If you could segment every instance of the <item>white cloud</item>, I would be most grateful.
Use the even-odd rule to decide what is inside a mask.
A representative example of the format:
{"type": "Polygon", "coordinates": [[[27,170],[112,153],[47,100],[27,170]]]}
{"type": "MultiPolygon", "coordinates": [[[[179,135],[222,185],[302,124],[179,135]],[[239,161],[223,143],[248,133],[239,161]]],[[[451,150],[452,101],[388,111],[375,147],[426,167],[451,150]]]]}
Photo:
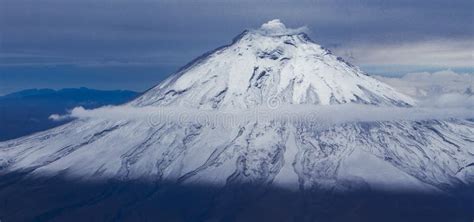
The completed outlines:
{"type": "Polygon", "coordinates": [[[462,107],[472,109],[474,109],[474,96],[472,92],[474,89],[474,74],[462,73],[457,73],[450,70],[445,70],[431,73],[427,72],[413,73],[409,73],[400,77],[392,77],[374,76],[375,78],[384,82],[390,85],[403,93],[416,98],[420,101],[418,105],[425,107],[446,108],[451,107],[462,107]]]}
{"type": "Polygon", "coordinates": [[[53,121],[62,121],[68,119],[69,119],[73,116],[69,114],[70,115],[61,115],[57,114],[53,114],[51,115],[50,115],[48,119],[49,119],[53,121]]]}
{"type": "Polygon", "coordinates": [[[473,114],[474,112],[474,96],[465,94],[457,93],[446,93],[448,94],[444,94],[434,97],[430,97],[427,99],[422,101],[421,105],[435,107],[441,108],[452,107],[464,107],[470,109],[473,114]]]}
{"type": "Polygon", "coordinates": [[[163,123],[168,123],[187,124],[192,123],[229,128],[233,128],[249,122],[287,121],[296,123],[315,124],[323,127],[346,123],[357,122],[390,121],[406,121],[459,118],[461,119],[474,118],[474,113],[469,108],[463,107],[424,107],[410,108],[380,107],[367,105],[349,104],[342,105],[323,106],[311,105],[300,105],[282,106],[277,109],[272,109],[265,107],[260,107],[253,109],[238,111],[226,111],[204,110],[188,109],[176,107],[134,107],[125,105],[121,106],[112,106],[104,107],[92,110],[87,110],[81,107],[74,108],[67,116],[58,116],[57,118],[101,119],[119,121],[140,121],[150,125],[155,125],[163,123]]]}
{"type": "Polygon", "coordinates": [[[279,20],[281,19],[274,19],[262,24],[262,25],[259,30],[254,30],[262,34],[267,35],[273,36],[282,35],[289,35],[302,33],[308,31],[308,28],[305,26],[294,29],[290,28],[288,28],[279,20]]]}
{"type": "Polygon", "coordinates": [[[374,76],[375,78],[388,84],[396,88],[401,92],[414,97],[421,98],[431,97],[449,93],[455,93],[464,94],[469,88],[474,90],[474,74],[464,73],[457,73],[450,70],[440,71],[431,73],[427,72],[409,73],[399,77],[392,77],[374,76]]]}
{"type": "Polygon", "coordinates": [[[474,43],[473,39],[455,40],[433,40],[386,44],[380,43],[364,44],[358,43],[354,45],[348,45],[342,46],[332,50],[337,54],[346,58],[350,61],[358,65],[365,66],[377,66],[390,65],[413,66],[436,67],[472,67],[474,63],[474,43]]]}

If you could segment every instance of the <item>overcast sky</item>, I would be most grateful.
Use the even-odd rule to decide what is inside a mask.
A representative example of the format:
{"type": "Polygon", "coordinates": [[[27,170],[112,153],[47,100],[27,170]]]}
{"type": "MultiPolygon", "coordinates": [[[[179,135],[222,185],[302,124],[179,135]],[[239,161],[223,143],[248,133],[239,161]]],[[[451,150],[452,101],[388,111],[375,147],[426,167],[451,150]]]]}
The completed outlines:
{"type": "Polygon", "coordinates": [[[335,0],[292,1],[264,0],[210,0],[192,1],[168,0],[164,1],[120,0],[28,0],[0,0],[0,94],[24,88],[35,88],[50,87],[55,88],[84,86],[96,88],[122,88],[142,90],[152,86],[192,59],[209,50],[230,42],[232,38],[247,28],[256,28],[268,20],[279,18],[289,27],[307,26],[312,39],[370,73],[390,75],[398,75],[413,71],[434,71],[448,68],[472,73],[474,65],[474,0],[400,0],[396,1],[380,0],[353,0],[349,1],[335,0]]]}

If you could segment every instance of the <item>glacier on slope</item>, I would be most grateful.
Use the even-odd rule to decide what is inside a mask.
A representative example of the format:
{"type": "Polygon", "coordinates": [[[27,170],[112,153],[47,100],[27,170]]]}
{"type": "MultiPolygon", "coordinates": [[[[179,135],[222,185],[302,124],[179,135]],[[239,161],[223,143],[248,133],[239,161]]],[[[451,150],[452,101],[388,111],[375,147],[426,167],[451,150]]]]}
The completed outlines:
{"type": "MultiPolygon", "coordinates": [[[[21,138],[0,143],[0,172],[3,176],[18,172],[24,178],[46,178],[60,176],[82,181],[114,180],[119,181],[144,181],[153,184],[210,185],[221,190],[214,199],[228,198],[233,187],[244,185],[261,188],[276,187],[303,193],[313,190],[325,190],[329,192],[346,192],[356,190],[379,190],[448,193],[460,187],[472,187],[474,182],[474,120],[453,118],[412,120],[347,122],[323,126],[316,121],[296,122],[275,119],[266,121],[253,120],[239,121],[230,128],[192,122],[152,121],[148,118],[112,119],[96,117],[84,117],[62,126],[21,138]]],[[[415,100],[372,78],[313,42],[297,29],[290,32],[278,21],[272,21],[272,25],[280,28],[277,32],[264,28],[244,32],[229,45],[208,53],[194,61],[163,82],[129,103],[116,108],[139,107],[170,107],[194,110],[212,110],[216,112],[256,109],[263,106],[277,113],[280,106],[302,104],[318,106],[336,106],[340,104],[361,104],[371,107],[392,107],[409,109],[417,105],[415,100]]]]}
{"type": "MultiPolygon", "coordinates": [[[[370,166],[371,160],[382,161],[385,168],[393,168],[394,176],[412,183],[417,182],[413,188],[425,188],[443,190],[448,190],[462,184],[473,184],[471,167],[473,162],[474,122],[465,120],[437,121],[414,121],[349,123],[321,129],[317,123],[297,124],[274,121],[266,123],[248,122],[231,129],[222,130],[218,127],[205,127],[195,124],[176,124],[168,123],[152,125],[142,121],[89,120],[77,120],[72,123],[28,137],[1,144],[1,171],[25,171],[32,175],[38,176],[65,173],[71,176],[87,179],[119,178],[125,180],[163,180],[184,183],[199,183],[223,186],[230,183],[250,183],[284,185],[293,183],[293,189],[317,186],[347,189],[346,185],[354,186],[350,182],[353,178],[361,186],[375,186],[374,189],[394,189],[389,186],[378,187],[371,183],[371,174],[352,174],[348,169],[363,169],[364,165],[370,166]],[[352,156],[361,152],[371,157],[358,161],[350,160],[352,156]]],[[[378,173],[383,174],[385,169],[378,167],[378,173]]]]}

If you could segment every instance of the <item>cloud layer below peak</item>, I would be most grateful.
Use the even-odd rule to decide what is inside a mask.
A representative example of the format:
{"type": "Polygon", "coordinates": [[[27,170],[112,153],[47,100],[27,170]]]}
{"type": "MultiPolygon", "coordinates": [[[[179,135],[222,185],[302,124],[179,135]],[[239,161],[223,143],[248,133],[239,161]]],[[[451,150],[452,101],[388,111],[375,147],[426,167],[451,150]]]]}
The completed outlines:
{"type": "Polygon", "coordinates": [[[430,72],[423,72],[409,73],[399,77],[391,77],[375,76],[375,78],[388,84],[405,94],[417,98],[420,102],[420,106],[429,107],[445,108],[452,107],[462,107],[470,109],[474,109],[474,74],[470,73],[458,73],[451,70],[442,70],[444,71],[430,72]]]}

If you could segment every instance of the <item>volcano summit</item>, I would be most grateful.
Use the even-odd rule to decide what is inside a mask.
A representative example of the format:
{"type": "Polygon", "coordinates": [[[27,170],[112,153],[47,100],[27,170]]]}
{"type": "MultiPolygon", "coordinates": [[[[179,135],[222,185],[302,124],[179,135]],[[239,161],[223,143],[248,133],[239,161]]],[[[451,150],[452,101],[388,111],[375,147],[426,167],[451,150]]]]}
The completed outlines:
{"type": "Polygon", "coordinates": [[[350,103],[396,106],[408,106],[414,103],[412,99],[397,92],[390,87],[368,76],[357,68],[349,64],[314,42],[300,29],[288,29],[278,20],[272,20],[257,30],[246,31],[236,37],[230,45],[219,48],[200,57],[181,69],[179,72],[131,103],[137,106],[185,106],[195,108],[224,109],[242,109],[265,104],[271,98],[278,98],[283,104],[303,104],[326,105],[350,103]]]}

